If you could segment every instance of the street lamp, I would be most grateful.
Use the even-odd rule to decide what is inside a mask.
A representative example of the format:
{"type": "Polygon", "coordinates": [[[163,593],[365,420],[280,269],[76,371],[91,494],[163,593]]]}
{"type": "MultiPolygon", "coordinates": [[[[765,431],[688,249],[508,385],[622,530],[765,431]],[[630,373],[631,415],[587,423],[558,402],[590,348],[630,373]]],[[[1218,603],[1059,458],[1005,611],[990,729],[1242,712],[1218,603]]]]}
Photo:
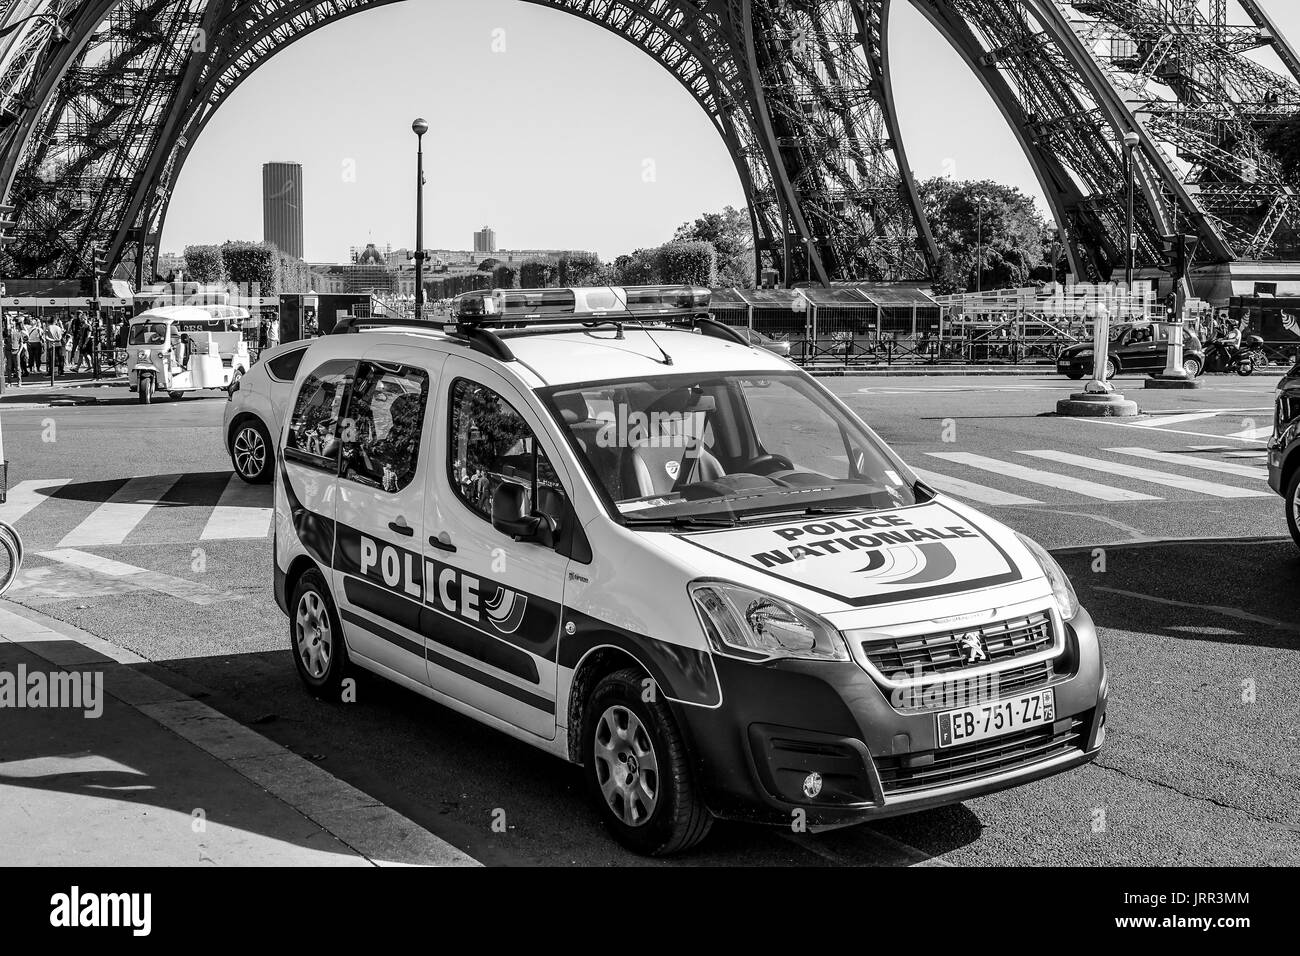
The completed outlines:
{"type": "Polygon", "coordinates": [[[414,256],[416,273],[415,306],[415,316],[417,320],[423,319],[424,294],[422,278],[423,274],[423,264],[426,257],[423,246],[423,187],[424,183],[422,141],[423,135],[429,130],[429,124],[422,118],[417,118],[412,124],[412,129],[417,136],[417,199],[416,222],[416,248],[414,256]]]}
{"type": "Polygon", "coordinates": [[[1131,130],[1125,133],[1123,140],[1125,151],[1125,175],[1127,195],[1126,200],[1126,267],[1125,276],[1128,293],[1131,297],[1134,278],[1134,265],[1136,241],[1134,230],[1135,182],[1134,153],[1140,142],[1140,136],[1131,130]]]}
{"type": "Polygon", "coordinates": [[[805,239],[807,267],[807,280],[810,288],[813,282],[813,267],[812,244],[818,238],[809,234],[805,239]]]}
{"type": "Polygon", "coordinates": [[[986,200],[985,196],[979,196],[976,203],[977,207],[977,257],[976,261],[977,279],[977,293],[982,294],[982,218],[986,200]]]}

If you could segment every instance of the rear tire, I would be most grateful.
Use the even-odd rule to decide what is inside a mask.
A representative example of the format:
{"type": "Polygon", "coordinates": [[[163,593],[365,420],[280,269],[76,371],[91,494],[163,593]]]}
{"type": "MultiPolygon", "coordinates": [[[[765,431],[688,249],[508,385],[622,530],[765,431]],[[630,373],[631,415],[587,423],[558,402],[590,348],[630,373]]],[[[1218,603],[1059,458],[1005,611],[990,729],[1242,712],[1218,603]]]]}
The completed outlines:
{"type": "Polygon", "coordinates": [[[1255,367],[1253,359],[1249,357],[1244,357],[1238,361],[1237,370],[1238,375],[1244,377],[1252,375],[1255,371],[1255,367]]]}
{"type": "Polygon", "coordinates": [[[594,687],[584,707],[581,741],[584,775],[605,825],[622,845],[641,855],[664,856],[681,852],[703,841],[714,821],[703,802],[693,778],[686,744],[666,703],[656,694],[650,702],[643,701],[644,672],[636,668],[627,668],[605,676],[594,687]]]}
{"type": "Polygon", "coordinates": [[[1071,380],[1081,380],[1084,376],[1085,373],[1081,370],[1071,370],[1066,372],[1067,378],[1071,380]]]}
{"type": "Polygon", "coordinates": [[[172,391],[168,393],[170,400],[175,401],[179,401],[183,399],[185,393],[181,391],[172,391]]]}
{"type": "Polygon", "coordinates": [[[1196,358],[1186,358],[1183,363],[1183,369],[1189,378],[1197,378],[1203,371],[1202,365],[1196,358]]]}
{"type": "Polygon", "coordinates": [[[340,688],[349,667],[347,652],[342,630],[335,606],[323,576],[314,567],[302,575],[295,588],[290,607],[290,647],[300,679],[310,693],[323,699],[337,700],[340,688]]]}
{"type": "Polygon", "coordinates": [[[231,438],[230,453],[235,472],[244,481],[251,484],[265,484],[270,482],[273,476],[273,467],[274,456],[269,433],[259,419],[248,419],[237,427],[231,438]]]}
{"type": "Polygon", "coordinates": [[[1113,359],[1107,358],[1103,368],[1103,380],[1108,381],[1114,378],[1119,371],[1118,363],[1113,359]]]}
{"type": "Polygon", "coordinates": [[[1300,548],[1300,468],[1290,478],[1286,489],[1285,498],[1288,526],[1294,542],[1300,548]]]}

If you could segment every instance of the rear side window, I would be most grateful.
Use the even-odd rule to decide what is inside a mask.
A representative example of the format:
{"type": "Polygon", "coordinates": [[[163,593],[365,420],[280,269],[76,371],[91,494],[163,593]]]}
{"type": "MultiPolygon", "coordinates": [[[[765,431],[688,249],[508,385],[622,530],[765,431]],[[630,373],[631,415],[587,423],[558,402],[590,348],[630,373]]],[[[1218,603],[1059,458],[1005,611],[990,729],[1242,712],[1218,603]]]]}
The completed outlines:
{"type": "Polygon", "coordinates": [[[283,381],[292,382],[296,375],[306,352],[306,347],[291,350],[268,361],[267,366],[268,372],[273,378],[283,381]]]}
{"type": "Polygon", "coordinates": [[[335,360],[325,363],[307,375],[300,386],[288,426],[285,450],[286,459],[331,471],[337,470],[339,455],[339,432],[344,402],[356,370],[356,363],[346,360],[335,360]]]}
{"type": "Polygon", "coordinates": [[[429,376],[424,370],[404,366],[362,362],[353,386],[341,434],[342,442],[341,475],[347,479],[395,493],[409,485],[414,476],[418,462],[429,388],[429,376]]]}

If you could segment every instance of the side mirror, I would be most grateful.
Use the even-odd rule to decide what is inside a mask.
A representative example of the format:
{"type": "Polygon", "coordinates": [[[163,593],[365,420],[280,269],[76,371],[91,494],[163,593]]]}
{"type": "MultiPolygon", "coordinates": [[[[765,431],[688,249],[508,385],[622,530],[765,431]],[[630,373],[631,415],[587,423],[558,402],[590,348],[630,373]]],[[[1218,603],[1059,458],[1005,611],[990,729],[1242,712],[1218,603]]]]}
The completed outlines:
{"type": "Polygon", "coordinates": [[[535,542],[546,547],[554,547],[557,528],[554,518],[538,513],[524,516],[524,505],[527,492],[523,486],[515,482],[501,482],[494,492],[492,502],[492,524],[495,529],[517,540],[535,542]]]}

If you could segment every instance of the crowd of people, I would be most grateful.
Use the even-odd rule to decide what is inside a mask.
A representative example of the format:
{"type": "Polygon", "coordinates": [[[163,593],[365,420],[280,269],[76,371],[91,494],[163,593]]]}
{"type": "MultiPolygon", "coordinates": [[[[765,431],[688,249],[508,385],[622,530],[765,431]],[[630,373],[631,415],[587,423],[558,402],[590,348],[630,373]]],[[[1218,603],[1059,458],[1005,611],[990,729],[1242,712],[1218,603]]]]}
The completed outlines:
{"type": "Polygon", "coordinates": [[[2,325],[6,378],[12,382],[20,382],[26,376],[90,369],[93,364],[93,323],[86,312],[76,312],[65,324],[57,317],[38,319],[16,313],[6,313],[0,321],[2,325]]]}

